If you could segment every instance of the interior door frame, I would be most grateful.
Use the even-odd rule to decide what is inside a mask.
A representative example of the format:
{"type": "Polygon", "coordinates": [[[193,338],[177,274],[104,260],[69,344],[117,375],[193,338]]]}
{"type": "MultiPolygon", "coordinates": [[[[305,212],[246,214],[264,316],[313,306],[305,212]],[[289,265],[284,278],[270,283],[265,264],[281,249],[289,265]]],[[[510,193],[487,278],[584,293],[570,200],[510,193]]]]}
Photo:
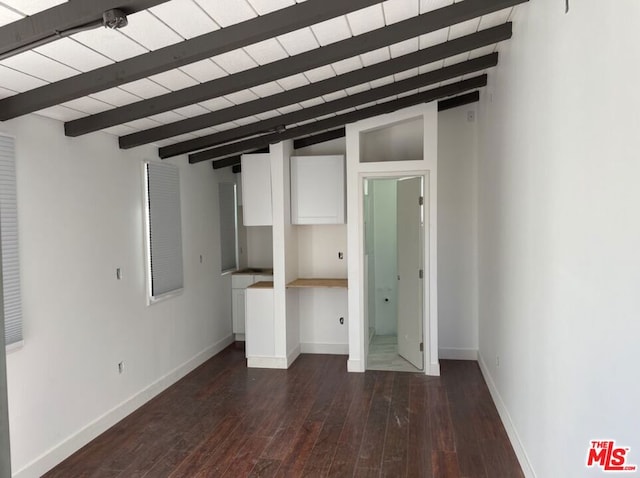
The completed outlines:
{"type": "MultiPolygon", "coordinates": [[[[437,321],[437,308],[434,316],[434,304],[436,308],[438,302],[433,300],[435,291],[437,295],[436,283],[433,274],[437,269],[437,263],[434,264],[434,255],[431,246],[435,239],[432,234],[433,226],[430,211],[431,174],[429,170],[417,170],[395,171],[388,170],[376,171],[367,171],[358,173],[358,219],[360,232],[361,256],[359,260],[360,267],[358,272],[361,286],[360,297],[364,300],[367,283],[364,264],[365,256],[364,199],[365,183],[366,179],[397,179],[409,176],[414,177],[422,177],[423,187],[426,193],[424,199],[425,221],[422,228],[424,249],[422,258],[424,271],[422,316],[423,324],[423,340],[424,344],[423,357],[424,366],[423,371],[426,375],[439,375],[439,367],[435,368],[431,365],[431,353],[434,346],[437,354],[437,327],[433,327],[437,321]],[[433,336],[435,328],[435,337],[433,336]]],[[[369,318],[362,303],[362,336],[366,341],[363,345],[365,369],[368,357],[368,338],[369,318]]]]}

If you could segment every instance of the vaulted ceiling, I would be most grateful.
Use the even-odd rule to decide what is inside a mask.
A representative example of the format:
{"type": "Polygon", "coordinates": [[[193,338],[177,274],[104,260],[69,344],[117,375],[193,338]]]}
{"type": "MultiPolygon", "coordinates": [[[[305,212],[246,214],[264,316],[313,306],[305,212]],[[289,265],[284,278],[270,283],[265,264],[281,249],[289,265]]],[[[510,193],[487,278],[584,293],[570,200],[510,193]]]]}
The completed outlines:
{"type": "Polygon", "coordinates": [[[148,144],[158,145],[161,159],[187,153],[191,163],[215,159],[214,167],[233,165],[239,153],[260,149],[273,142],[312,136],[324,139],[341,135],[345,124],[421,103],[451,98],[449,106],[477,100],[477,93],[465,94],[487,85],[486,71],[498,63],[497,45],[513,35],[510,20],[514,6],[527,0],[385,0],[37,0],[0,0],[0,121],[34,113],[64,121],[66,135],[74,137],[100,130],[118,136],[121,149],[148,144]],[[128,25],[118,29],[103,28],[103,16],[113,18],[113,11],[126,15],[128,25]]]}

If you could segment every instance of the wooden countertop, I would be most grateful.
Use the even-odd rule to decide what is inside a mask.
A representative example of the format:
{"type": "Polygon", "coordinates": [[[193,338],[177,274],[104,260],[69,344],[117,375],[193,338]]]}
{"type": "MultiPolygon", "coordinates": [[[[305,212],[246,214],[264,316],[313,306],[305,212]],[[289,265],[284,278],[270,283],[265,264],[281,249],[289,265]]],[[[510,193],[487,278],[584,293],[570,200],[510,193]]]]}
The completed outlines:
{"type": "Polygon", "coordinates": [[[247,287],[249,289],[273,289],[273,281],[261,281],[253,284],[247,287]]]}
{"type": "Polygon", "coordinates": [[[316,278],[314,279],[300,278],[291,282],[286,285],[287,288],[348,288],[348,279],[324,278],[316,278]]]}

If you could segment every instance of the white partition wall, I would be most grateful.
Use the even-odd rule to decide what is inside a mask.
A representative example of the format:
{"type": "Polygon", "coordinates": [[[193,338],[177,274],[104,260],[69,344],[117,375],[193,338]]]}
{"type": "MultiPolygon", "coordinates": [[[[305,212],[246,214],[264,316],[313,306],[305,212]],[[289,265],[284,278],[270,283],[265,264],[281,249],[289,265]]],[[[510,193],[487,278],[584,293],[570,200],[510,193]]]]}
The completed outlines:
{"type": "Polygon", "coordinates": [[[364,228],[363,187],[365,177],[394,177],[402,175],[424,176],[426,196],[425,205],[428,209],[429,223],[425,225],[424,258],[425,271],[424,290],[424,331],[425,374],[439,375],[438,351],[437,308],[437,106],[434,102],[409,108],[349,125],[346,129],[347,169],[348,274],[349,286],[348,294],[349,310],[349,350],[348,371],[363,372],[366,366],[368,327],[364,303],[365,294],[364,267],[364,228]],[[373,143],[382,141],[381,147],[365,149],[379,151],[384,146],[389,151],[404,151],[406,156],[383,161],[378,157],[364,161],[360,158],[365,154],[360,141],[363,135],[368,135],[373,143]],[[422,133],[422,156],[407,144],[409,130],[415,143],[417,134],[422,133]],[[416,130],[416,124],[422,122],[421,131],[416,130]],[[385,129],[379,135],[376,131],[385,129]]]}

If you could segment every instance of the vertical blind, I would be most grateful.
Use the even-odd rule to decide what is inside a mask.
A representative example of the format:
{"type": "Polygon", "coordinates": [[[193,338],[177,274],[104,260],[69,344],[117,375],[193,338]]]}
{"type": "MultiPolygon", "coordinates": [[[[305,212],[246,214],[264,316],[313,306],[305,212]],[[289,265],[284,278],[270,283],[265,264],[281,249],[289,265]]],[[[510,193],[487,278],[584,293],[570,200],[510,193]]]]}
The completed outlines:
{"type": "Polygon", "coordinates": [[[146,167],[146,175],[148,210],[147,224],[148,228],[149,260],[149,270],[151,290],[150,297],[155,298],[183,288],[183,273],[181,213],[179,179],[179,171],[176,166],[166,163],[147,162],[146,167]]]}
{"type": "Polygon", "coordinates": [[[219,200],[220,228],[221,254],[221,268],[223,272],[236,269],[237,265],[236,234],[236,195],[235,184],[231,183],[219,183],[219,200]]]}
{"type": "Polygon", "coordinates": [[[0,242],[2,262],[2,286],[4,309],[5,333],[5,345],[17,344],[23,340],[22,325],[22,313],[18,240],[17,202],[15,167],[15,155],[14,138],[0,136],[0,242]]]}

